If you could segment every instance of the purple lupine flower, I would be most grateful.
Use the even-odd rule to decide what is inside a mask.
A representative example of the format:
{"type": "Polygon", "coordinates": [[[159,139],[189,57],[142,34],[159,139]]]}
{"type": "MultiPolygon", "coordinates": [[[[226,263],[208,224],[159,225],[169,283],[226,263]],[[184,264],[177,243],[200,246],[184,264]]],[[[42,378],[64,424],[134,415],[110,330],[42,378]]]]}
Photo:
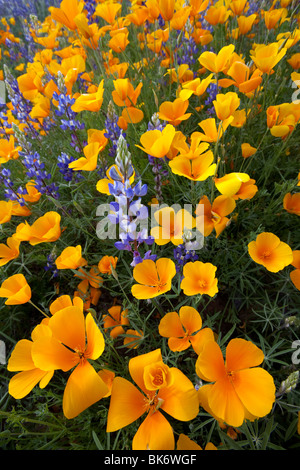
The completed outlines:
{"type": "MultiPolygon", "coordinates": [[[[110,172],[110,176],[114,182],[108,184],[110,194],[113,195],[115,200],[110,203],[110,213],[108,217],[111,223],[118,224],[119,228],[119,241],[115,242],[115,247],[120,250],[130,251],[133,255],[133,260],[131,264],[132,266],[143,259],[139,250],[142,244],[151,245],[154,241],[153,237],[148,237],[148,208],[142,204],[141,199],[147,192],[147,186],[140,181],[136,185],[132,186],[129,180],[134,171],[131,161],[131,155],[128,149],[128,145],[122,133],[118,139],[115,163],[118,169],[118,173],[113,166],[110,172]]],[[[147,249],[147,251],[147,257],[149,254],[147,249]]]]}

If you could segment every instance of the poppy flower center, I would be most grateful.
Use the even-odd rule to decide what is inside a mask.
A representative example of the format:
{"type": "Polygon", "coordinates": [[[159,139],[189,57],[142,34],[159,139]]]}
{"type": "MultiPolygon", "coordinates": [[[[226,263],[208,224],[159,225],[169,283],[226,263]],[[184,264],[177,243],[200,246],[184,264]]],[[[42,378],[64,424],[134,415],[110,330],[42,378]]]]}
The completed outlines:
{"type": "Polygon", "coordinates": [[[156,411],[163,405],[164,401],[163,399],[158,397],[156,393],[153,397],[148,396],[145,399],[146,404],[148,413],[152,414],[156,411]]]}
{"type": "Polygon", "coordinates": [[[270,257],[271,253],[269,250],[265,250],[261,255],[261,258],[264,259],[268,259],[270,257]]]}

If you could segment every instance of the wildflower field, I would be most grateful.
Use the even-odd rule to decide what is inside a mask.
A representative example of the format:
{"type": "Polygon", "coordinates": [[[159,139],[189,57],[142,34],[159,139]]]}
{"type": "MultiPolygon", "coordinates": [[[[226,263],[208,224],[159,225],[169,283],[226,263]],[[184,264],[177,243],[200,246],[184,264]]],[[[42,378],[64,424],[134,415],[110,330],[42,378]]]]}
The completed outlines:
{"type": "Polygon", "coordinates": [[[203,450],[298,450],[300,446],[300,404],[299,383],[300,339],[300,0],[39,0],[0,2],[0,447],[4,450],[95,450],[128,453],[138,450],[185,452],[203,450]]]}

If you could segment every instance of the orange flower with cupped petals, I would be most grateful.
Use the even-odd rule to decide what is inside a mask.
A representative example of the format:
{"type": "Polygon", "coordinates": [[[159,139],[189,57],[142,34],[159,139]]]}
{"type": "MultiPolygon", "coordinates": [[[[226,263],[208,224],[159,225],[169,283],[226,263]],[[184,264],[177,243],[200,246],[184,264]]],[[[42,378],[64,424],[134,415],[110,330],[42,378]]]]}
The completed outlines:
{"type": "Polygon", "coordinates": [[[115,305],[108,309],[108,314],[102,315],[103,325],[105,332],[109,331],[110,337],[115,338],[125,332],[123,326],[129,325],[128,313],[128,309],[122,310],[121,306],[115,305]]]}
{"type": "Polygon", "coordinates": [[[212,80],[213,74],[210,74],[209,76],[202,80],[201,81],[199,77],[196,78],[183,83],[179,96],[182,100],[188,100],[192,95],[199,96],[203,95],[205,92],[208,86],[211,84],[212,80]]]}
{"type": "Polygon", "coordinates": [[[217,94],[216,98],[213,102],[213,103],[217,117],[222,121],[226,120],[227,119],[231,116],[232,116],[239,106],[240,104],[240,99],[236,93],[234,92],[229,92],[225,94],[217,94]]]}
{"type": "Polygon", "coordinates": [[[75,102],[72,106],[72,110],[77,113],[85,110],[93,112],[98,112],[101,108],[103,100],[104,87],[103,89],[104,80],[101,80],[100,84],[95,92],[82,94],[77,98],[75,102]]]}
{"type": "Polygon", "coordinates": [[[230,116],[229,118],[225,120],[220,122],[217,127],[215,118],[210,118],[203,120],[197,124],[202,128],[203,132],[198,132],[198,134],[201,140],[207,142],[217,142],[222,136],[230,124],[233,120],[233,116],[230,116]]]}
{"type": "Polygon", "coordinates": [[[15,136],[11,135],[8,140],[3,138],[4,139],[0,139],[0,164],[5,163],[10,160],[13,159],[17,159],[19,156],[19,151],[21,151],[21,147],[19,146],[15,147],[15,142],[14,137],[15,136]]]}
{"type": "Polygon", "coordinates": [[[242,155],[245,159],[250,157],[256,153],[257,149],[249,144],[250,143],[242,143],[241,146],[242,155]]]}
{"type": "Polygon", "coordinates": [[[137,98],[139,97],[143,84],[141,81],[137,86],[135,90],[132,84],[128,78],[119,78],[113,81],[114,87],[115,88],[112,92],[112,97],[114,102],[117,106],[124,107],[124,106],[128,107],[135,106],[137,102],[137,98]]]}
{"type": "Polygon", "coordinates": [[[11,201],[0,201],[0,224],[3,224],[10,221],[11,219],[13,206],[13,202],[11,201]]]}
{"type": "Polygon", "coordinates": [[[214,73],[218,73],[223,71],[227,69],[229,63],[232,55],[234,51],[235,46],[231,44],[223,47],[217,54],[210,51],[206,51],[201,54],[198,60],[199,60],[200,64],[208,70],[214,73]]]}
{"type": "Polygon", "coordinates": [[[158,329],[161,336],[168,338],[168,346],[173,351],[182,351],[188,349],[191,345],[197,354],[199,355],[205,342],[209,340],[214,340],[214,336],[213,331],[209,328],[202,328],[202,319],[197,310],[189,306],[184,306],[180,308],[179,313],[175,312],[168,312],[160,321],[158,329]]]}
{"type": "Polygon", "coordinates": [[[0,245],[0,266],[4,266],[5,265],[10,261],[17,258],[19,255],[19,251],[20,241],[15,239],[14,237],[10,237],[8,238],[7,239],[6,244],[2,243],[0,245]]]}
{"type": "Polygon", "coordinates": [[[104,338],[90,312],[85,317],[81,308],[77,306],[70,306],[56,312],[48,321],[48,326],[51,331],[51,335],[42,337],[33,342],[32,351],[32,356],[34,364],[43,371],[61,370],[65,372],[73,369],[68,379],[63,397],[63,411],[66,418],[71,419],[77,416],[83,411],[104,397],[109,392],[108,388],[89,361],[98,359],[103,352],[105,345],[104,338]]]}
{"type": "Polygon", "coordinates": [[[27,303],[31,298],[31,289],[27,282],[27,281],[23,274],[19,273],[11,276],[4,281],[1,285],[0,290],[0,297],[8,299],[5,302],[6,305],[18,305],[27,303]]]}
{"type": "Polygon", "coordinates": [[[116,269],[117,261],[118,261],[118,257],[115,257],[106,255],[102,257],[98,264],[98,268],[101,274],[112,274],[112,269],[116,269]]]}
{"type": "Polygon", "coordinates": [[[290,272],[290,278],[294,285],[299,291],[300,289],[300,250],[294,250],[293,253],[293,260],[291,264],[294,268],[297,268],[290,272]]]}
{"type": "Polygon", "coordinates": [[[287,193],[284,197],[283,202],[283,206],[286,211],[292,214],[294,214],[300,216],[300,193],[290,194],[292,193],[287,193]]]}
{"type": "Polygon", "coordinates": [[[256,19],[256,14],[254,14],[247,16],[241,15],[237,18],[239,33],[242,35],[246,35],[251,29],[256,19]]]}
{"type": "Polygon", "coordinates": [[[169,21],[173,18],[175,11],[175,0],[157,0],[157,4],[160,11],[160,13],[162,17],[165,21],[169,21]]]}
{"type": "Polygon", "coordinates": [[[210,263],[204,263],[200,261],[186,263],[183,268],[183,278],[180,286],[183,291],[185,295],[189,296],[198,295],[208,295],[213,298],[218,291],[218,280],[215,276],[216,270],[218,268],[210,263]]]}
{"type": "Polygon", "coordinates": [[[223,24],[226,22],[229,17],[231,13],[227,8],[226,6],[223,5],[219,6],[210,6],[206,13],[205,18],[208,23],[212,25],[223,24]]]}
{"type": "Polygon", "coordinates": [[[151,229],[151,236],[155,238],[155,243],[159,245],[165,245],[171,241],[174,245],[179,245],[184,243],[183,236],[184,238],[184,229],[192,230],[195,225],[195,220],[189,212],[185,209],[181,209],[176,212],[173,207],[164,207],[154,212],[154,217],[158,225],[151,229]]]}
{"type": "Polygon", "coordinates": [[[226,227],[229,224],[230,220],[227,216],[235,209],[236,203],[233,197],[229,197],[225,195],[221,195],[216,198],[211,205],[210,201],[205,194],[199,202],[198,206],[196,210],[196,226],[199,231],[206,237],[210,235],[215,228],[216,234],[216,239],[226,227]]]}
{"type": "Polygon", "coordinates": [[[229,7],[236,16],[239,16],[244,10],[246,6],[247,0],[232,0],[229,5],[229,7]]]}
{"type": "Polygon", "coordinates": [[[287,13],[285,9],[281,8],[282,9],[271,9],[268,11],[264,11],[264,19],[266,27],[269,30],[273,29],[278,27],[279,20],[283,20],[287,13]]]}
{"type": "Polygon", "coordinates": [[[254,70],[251,76],[250,72],[250,68],[245,64],[241,61],[233,61],[233,63],[227,71],[226,74],[233,78],[228,80],[227,78],[219,80],[219,85],[223,87],[234,85],[238,88],[240,92],[247,95],[251,93],[258,88],[262,81],[262,72],[258,69],[254,70]]]}
{"type": "Polygon", "coordinates": [[[75,22],[75,17],[81,13],[83,9],[84,5],[84,1],[72,0],[62,0],[59,8],[52,7],[51,6],[49,10],[53,19],[67,27],[69,29],[73,31],[77,29],[77,26],[75,22]]]}
{"type": "Polygon", "coordinates": [[[41,243],[50,242],[54,242],[60,237],[61,233],[60,223],[61,217],[57,212],[53,211],[49,211],[42,216],[37,219],[31,226],[27,222],[20,224],[17,228],[16,233],[13,235],[15,239],[22,241],[28,241],[33,246],[41,243]]]}
{"type": "Polygon", "coordinates": [[[275,399],[276,390],[272,376],[265,370],[258,366],[264,361],[264,354],[258,347],[251,342],[240,338],[234,338],[227,344],[225,364],[220,347],[215,341],[210,341],[205,344],[196,362],[196,372],[200,379],[213,383],[203,385],[198,391],[200,400],[204,396],[213,415],[220,421],[235,427],[241,426],[246,419],[252,420],[265,416],[270,412],[275,399]]]}
{"type": "Polygon", "coordinates": [[[173,101],[173,102],[167,101],[164,102],[160,105],[158,113],[159,119],[166,121],[175,126],[179,125],[183,120],[187,120],[191,115],[191,113],[185,113],[189,105],[189,101],[178,98],[173,101]]]}
{"type": "Polygon", "coordinates": [[[136,265],[133,270],[133,278],[138,284],[133,284],[131,291],[133,296],[138,299],[148,299],[156,297],[170,290],[173,278],[176,274],[176,270],[174,262],[167,258],[161,258],[154,262],[153,260],[147,259],[136,265]]]}
{"type": "Polygon", "coordinates": [[[123,28],[115,31],[111,31],[111,36],[112,36],[108,44],[109,48],[111,48],[114,52],[118,53],[124,51],[129,43],[128,37],[129,33],[128,29],[127,28],[123,28]]]}
{"type": "Polygon", "coordinates": [[[121,10],[122,6],[122,5],[118,3],[109,2],[105,2],[97,5],[95,11],[95,16],[99,16],[105,20],[108,24],[112,25],[115,23],[117,14],[121,10]]]}
{"type": "Polygon", "coordinates": [[[256,240],[249,243],[248,246],[248,251],[251,258],[258,264],[262,265],[269,271],[275,273],[283,269],[287,266],[292,263],[293,259],[292,251],[288,244],[283,242],[274,234],[270,232],[263,232],[257,236],[256,240]]]}
{"type": "Polygon", "coordinates": [[[247,181],[242,183],[238,191],[232,196],[235,200],[239,199],[244,200],[248,200],[253,198],[258,191],[258,187],[255,184],[255,180],[251,178],[247,181]]]}
{"type": "Polygon", "coordinates": [[[178,175],[183,176],[193,181],[204,181],[211,176],[215,175],[216,167],[216,163],[213,163],[214,159],[213,152],[210,150],[195,158],[191,159],[187,157],[178,155],[168,163],[173,173],[178,175]]]}
{"type": "Polygon", "coordinates": [[[199,409],[197,398],[197,393],[191,381],[178,369],[174,367],[169,367],[163,362],[160,348],[129,360],[129,371],[132,378],[139,388],[127,380],[121,377],[116,377],[113,382],[111,393],[111,397],[107,420],[107,432],[113,432],[128,426],[146,413],[146,418],[139,427],[133,439],[132,450],[174,450],[175,442],[172,428],[165,416],[161,411],[180,421],[190,421],[197,416],[199,409]]]}
{"type": "Polygon", "coordinates": [[[167,124],[162,131],[156,129],[148,131],[141,135],[140,141],[143,146],[135,145],[149,155],[158,158],[162,158],[166,156],[169,151],[176,132],[175,128],[172,124],[167,124]]]}
{"type": "Polygon", "coordinates": [[[276,43],[271,43],[267,45],[263,44],[256,45],[255,49],[249,53],[252,59],[258,69],[264,73],[268,74],[272,73],[273,69],[285,55],[287,50],[285,47],[280,48],[279,44],[275,42],[276,43]]]}
{"type": "Polygon", "coordinates": [[[246,173],[236,172],[232,172],[234,173],[229,173],[220,178],[215,178],[214,181],[216,187],[220,193],[229,197],[233,196],[240,190],[242,183],[246,183],[250,180],[250,176],[246,173]]]}
{"type": "Polygon", "coordinates": [[[93,171],[96,169],[98,161],[98,156],[100,152],[106,145],[107,141],[102,148],[101,148],[98,142],[92,142],[87,144],[83,149],[84,156],[78,159],[73,161],[67,166],[74,171],[93,171]]]}
{"type": "Polygon", "coordinates": [[[18,341],[12,352],[7,365],[7,370],[11,372],[19,372],[11,378],[8,387],[8,393],[16,399],[21,399],[28,395],[38,383],[41,389],[46,387],[52,378],[55,370],[42,370],[36,367],[32,358],[32,351],[33,341],[46,335],[51,336],[51,332],[46,323],[43,322],[35,327],[31,334],[31,340],[21,339],[23,340],[18,341]]]}
{"type": "Polygon", "coordinates": [[[77,245],[76,247],[71,246],[64,249],[61,254],[55,261],[55,262],[57,269],[76,269],[81,266],[86,266],[87,262],[82,256],[82,249],[81,245],[77,245]]]}

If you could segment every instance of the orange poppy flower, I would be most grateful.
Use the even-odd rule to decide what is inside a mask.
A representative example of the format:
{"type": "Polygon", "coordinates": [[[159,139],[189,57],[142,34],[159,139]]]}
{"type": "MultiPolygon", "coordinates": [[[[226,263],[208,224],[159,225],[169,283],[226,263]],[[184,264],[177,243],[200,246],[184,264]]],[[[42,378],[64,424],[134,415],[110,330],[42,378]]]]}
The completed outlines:
{"type": "Polygon", "coordinates": [[[154,262],[153,260],[147,259],[136,265],[133,270],[133,277],[138,284],[133,284],[131,291],[133,296],[138,299],[148,299],[156,297],[170,290],[173,277],[176,275],[176,270],[174,262],[167,258],[161,258],[154,262]]]}
{"type": "Polygon", "coordinates": [[[126,27],[116,31],[111,31],[111,36],[112,36],[108,44],[109,48],[113,50],[114,52],[118,53],[124,51],[129,43],[128,37],[129,33],[129,32],[126,27]]]}
{"type": "Polygon", "coordinates": [[[51,314],[52,315],[53,315],[57,312],[64,309],[64,308],[72,306],[77,306],[82,309],[83,309],[83,300],[78,297],[74,297],[72,301],[71,297],[68,295],[61,295],[58,297],[53,301],[51,303],[49,306],[49,310],[51,314]]]}
{"type": "Polygon", "coordinates": [[[249,341],[239,338],[235,338],[228,343],[226,350],[226,356],[225,365],[220,346],[214,341],[206,342],[196,362],[196,372],[200,379],[213,383],[203,385],[198,391],[201,404],[204,395],[213,414],[220,420],[231,426],[238,427],[242,425],[245,419],[253,419],[266,416],[270,412],[275,399],[276,390],[272,376],[266,370],[257,366],[263,362],[264,354],[259,348],[249,341]]]}
{"type": "Polygon", "coordinates": [[[0,290],[0,297],[7,298],[5,302],[6,305],[18,305],[26,303],[31,299],[31,289],[26,280],[23,274],[19,273],[11,276],[4,281],[1,285],[0,290]]]}
{"type": "Polygon", "coordinates": [[[210,150],[197,157],[192,159],[179,155],[169,162],[169,165],[173,173],[178,175],[183,176],[193,181],[204,181],[211,176],[215,174],[217,164],[213,163],[214,157],[213,153],[210,150]]]}
{"type": "Polygon", "coordinates": [[[213,74],[210,74],[209,76],[202,80],[198,77],[194,79],[190,80],[189,80],[182,85],[182,89],[180,92],[179,97],[183,100],[187,100],[193,95],[200,96],[204,94],[208,86],[211,84],[212,80],[213,74]]]}
{"type": "Polygon", "coordinates": [[[208,70],[214,73],[218,73],[223,71],[227,69],[229,62],[234,51],[235,46],[231,44],[223,47],[217,54],[210,51],[206,51],[201,54],[198,60],[199,60],[200,64],[208,70]]]}
{"type": "Polygon", "coordinates": [[[244,200],[248,199],[252,199],[258,191],[258,187],[255,185],[255,181],[254,179],[250,179],[246,182],[242,182],[242,183],[238,191],[232,196],[234,200],[240,199],[244,200]]]}
{"type": "Polygon", "coordinates": [[[228,11],[226,6],[222,5],[217,7],[215,6],[210,6],[206,13],[205,18],[208,23],[212,25],[220,24],[224,24],[227,20],[230,15],[230,11],[229,10],[228,11]]]}
{"type": "Polygon", "coordinates": [[[26,185],[27,194],[22,195],[22,196],[26,202],[30,202],[33,203],[38,202],[41,197],[41,193],[36,189],[36,184],[34,180],[30,180],[26,185]]]}
{"type": "Polygon", "coordinates": [[[105,20],[108,24],[112,25],[115,23],[117,14],[122,7],[123,6],[119,3],[108,2],[104,2],[97,5],[95,11],[95,16],[99,16],[105,20]]]}
{"type": "Polygon", "coordinates": [[[283,19],[286,15],[286,10],[282,8],[280,9],[271,9],[268,11],[264,11],[264,19],[266,27],[268,30],[272,29],[277,28],[279,21],[283,19]]]}
{"type": "Polygon", "coordinates": [[[102,105],[103,99],[104,87],[103,89],[104,80],[101,80],[101,81],[97,89],[97,91],[90,93],[82,94],[76,99],[75,103],[71,107],[73,111],[77,113],[86,110],[94,112],[96,112],[100,110],[102,105]]]}
{"type": "Polygon", "coordinates": [[[175,127],[170,124],[167,124],[162,131],[156,129],[148,131],[141,135],[140,141],[143,146],[135,145],[146,153],[154,157],[158,158],[162,158],[166,156],[170,149],[173,140],[175,135],[175,127]]]}
{"type": "Polygon", "coordinates": [[[236,203],[233,197],[229,197],[225,195],[218,196],[211,204],[207,196],[205,194],[199,202],[199,205],[196,210],[196,226],[201,233],[206,237],[210,235],[215,228],[216,234],[216,239],[226,227],[229,224],[230,220],[227,216],[235,209],[236,203]],[[202,206],[203,204],[203,210],[201,206],[202,206]]]}
{"type": "Polygon", "coordinates": [[[298,70],[300,67],[300,53],[296,53],[292,55],[287,61],[291,66],[294,70],[298,70]]]}
{"type": "Polygon", "coordinates": [[[210,263],[204,263],[200,261],[186,263],[183,268],[183,278],[180,286],[183,291],[185,295],[190,296],[201,294],[202,295],[206,294],[213,298],[218,291],[218,279],[214,277],[217,269],[218,268],[210,263]]]}
{"type": "Polygon", "coordinates": [[[0,201],[0,224],[3,224],[11,220],[12,213],[13,203],[12,201],[0,201]]]}
{"type": "Polygon", "coordinates": [[[233,11],[234,15],[238,16],[242,13],[246,6],[247,0],[232,0],[229,5],[229,8],[233,11]]]}
{"type": "Polygon", "coordinates": [[[76,269],[81,266],[87,265],[87,261],[83,258],[82,257],[81,253],[82,249],[80,244],[75,247],[71,246],[64,249],[61,254],[55,261],[55,262],[57,269],[76,269]]]}
{"type": "Polygon", "coordinates": [[[29,69],[26,73],[22,75],[17,78],[19,88],[24,98],[29,100],[33,100],[37,97],[38,93],[42,93],[43,89],[42,78],[43,72],[40,73],[33,69],[29,69]]]}
{"type": "Polygon", "coordinates": [[[19,146],[15,147],[15,142],[14,137],[15,136],[11,135],[8,140],[4,138],[0,140],[0,164],[5,163],[11,159],[17,159],[19,156],[19,151],[21,151],[21,147],[19,146]]]}
{"type": "Polygon", "coordinates": [[[284,197],[283,202],[283,206],[286,211],[292,214],[294,214],[300,216],[300,193],[290,194],[292,193],[287,193],[284,197]]]}
{"type": "Polygon", "coordinates": [[[19,224],[14,235],[13,235],[16,240],[25,241],[29,241],[30,245],[35,245],[46,242],[54,242],[60,237],[61,233],[60,223],[61,217],[57,212],[53,211],[49,211],[39,218],[30,226],[27,222],[19,224]]]}
{"type": "Polygon", "coordinates": [[[32,358],[32,350],[33,342],[40,337],[51,335],[51,332],[46,323],[43,322],[35,327],[31,334],[31,340],[21,339],[23,340],[18,341],[12,352],[7,365],[7,370],[11,372],[19,372],[13,376],[8,385],[8,393],[16,399],[21,399],[30,393],[35,386],[39,383],[39,387],[42,389],[46,387],[52,378],[55,370],[42,370],[36,367],[32,358]]]}
{"type": "Polygon", "coordinates": [[[161,336],[168,338],[168,346],[173,351],[182,351],[188,349],[191,345],[197,354],[199,355],[206,340],[214,340],[214,336],[213,331],[209,328],[202,328],[202,319],[197,310],[189,306],[184,306],[180,308],[179,313],[175,312],[168,312],[160,321],[158,329],[161,336]]]}
{"type": "Polygon", "coordinates": [[[294,285],[299,291],[300,289],[300,250],[294,250],[293,253],[293,260],[291,264],[293,267],[297,268],[290,272],[290,278],[294,285]]]}
{"type": "Polygon", "coordinates": [[[233,196],[240,190],[242,183],[246,183],[250,180],[250,176],[245,173],[236,172],[232,172],[234,173],[229,173],[220,178],[215,178],[214,181],[216,187],[220,193],[229,197],[233,196]]]}
{"type": "Polygon", "coordinates": [[[217,94],[216,98],[213,102],[216,114],[219,119],[223,121],[232,116],[239,106],[240,104],[240,99],[236,93],[234,92],[229,92],[225,94],[217,94]]]}
{"type": "Polygon", "coordinates": [[[128,310],[122,310],[122,307],[116,305],[108,309],[108,314],[102,315],[103,324],[105,332],[109,331],[110,336],[114,338],[126,332],[123,327],[125,325],[129,325],[128,314],[128,310]]]}
{"type": "Polygon", "coordinates": [[[256,14],[251,14],[253,15],[246,16],[242,15],[237,18],[239,33],[242,35],[246,35],[251,29],[256,19],[256,14]]]}
{"type": "Polygon", "coordinates": [[[102,257],[98,264],[98,268],[101,274],[112,274],[112,269],[115,269],[117,264],[118,258],[119,257],[115,257],[106,255],[102,257]]]}
{"type": "Polygon", "coordinates": [[[170,207],[165,207],[158,210],[154,213],[154,217],[156,221],[159,225],[152,228],[151,230],[151,234],[155,239],[155,243],[159,245],[165,245],[171,241],[174,245],[179,245],[184,243],[183,236],[184,229],[192,230],[195,225],[195,220],[192,216],[187,210],[181,209],[175,212],[174,208],[170,207]]]}
{"type": "Polygon", "coordinates": [[[242,155],[245,159],[250,157],[256,153],[257,149],[254,147],[253,147],[248,143],[242,143],[241,145],[242,155]]]}
{"type": "Polygon", "coordinates": [[[72,0],[62,0],[59,8],[50,7],[49,11],[50,11],[52,18],[58,22],[64,25],[69,29],[74,31],[78,28],[75,22],[75,17],[80,14],[83,9],[84,5],[84,1],[72,0]]]}
{"type": "Polygon", "coordinates": [[[251,58],[259,70],[261,70],[263,73],[270,74],[277,63],[283,58],[286,53],[287,49],[283,47],[279,50],[279,43],[271,43],[267,45],[263,44],[256,45],[254,51],[251,51],[250,54],[251,58]]]}
{"type": "Polygon", "coordinates": [[[230,116],[229,118],[225,120],[220,122],[217,127],[215,118],[210,118],[203,120],[197,124],[202,128],[203,132],[203,133],[199,132],[197,133],[199,137],[202,141],[209,142],[216,142],[221,138],[223,134],[226,130],[233,119],[233,116],[230,116]]]}
{"type": "Polygon", "coordinates": [[[227,79],[227,78],[219,80],[219,85],[223,87],[234,85],[239,89],[239,91],[245,94],[249,94],[258,88],[262,81],[262,72],[258,69],[254,70],[251,76],[250,73],[250,68],[245,64],[241,61],[233,61],[233,63],[226,73],[228,75],[233,79],[227,79]]]}
{"type": "Polygon", "coordinates": [[[167,101],[164,102],[160,105],[158,115],[160,119],[168,122],[174,126],[179,125],[183,120],[187,120],[191,115],[191,113],[185,113],[189,105],[189,100],[183,100],[180,98],[176,98],[173,102],[167,101]]]}
{"type": "Polygon", "coordinates": [[[90,313],[85,317],[81,308],[77,306],[70,306],[58,311],[49,319],[48,325],[52,335],[41,337],[33,342],[32,351],[32,356],[34,364],[42,370],[49,371],[60,369],[65,372],[73,369],[68,379],[63,397],[63,411],[66,418],[71,419],[75,417],[87,408],[99,400],[108,393],[108,388],[88,360],[97,360],[103,352],[105,345],[103,336],[90,313]]]}
{"type": "Polygon", "coordinates": [[[290,264],[293,260],[293,256],[292,251],[288,244],[281,241],[275,234],[268,232],[263,232],[257,236],[256,240],[249,243],[248,246],[248,251],[251,258],[257,263],[264,266],[267,270],[274,273],[279,271],[283,269],[290,264]]]}
{"type": "Polygon", "coordinates": [[[110,403],[107,420],[107,432],[113,432],[131,424],[146,413],[146,418],[139,427],[133,439],[132,450],[174,450],[175,446],[174,434],[171,426],[160,410],[181,421],[189,421],[197,416],[199,409],[197,398],[197,393],[191,381],[178,369],[174,367],[169,367],[163,362],[160,348],[129,360],[129,371],[132,378],[139,388],[127,380],[121,377],[116,377],[113,382],[110,403]]]}
{"type": "Polygon", "coordinates": [[[5,265],[10,261],[17,258],[19,255],[19,249],[20,241],[15,239],[14,237],[10,237],[8,238],[7,239],[6,244],[2,243],[0,245],[0,266],[4,266],[5,265]]]}
{"type": "MultiPolygon", "coordinates": [[[[75,171],[93,171],[96,169],[98,161],[98,156],[101,150],[102,150],[100,146],[98,142],[91,142],[86,145],[83,149],[84,156],[80,158],[69,163],[69,168],[75,171]]],[[[106,143],[101,147],[104,148],[106,143]]]]}
{"type": "Polygon", "coordinates": [[[137,102],[137,98],[139,97],[143,84],[141,81],[138,85],[135,90],[128,78],[119,78],[113,81],[114,87],[115,88],[112,92],[112,97],[114,102],[117,106],[124,107],[124,106],[128,107],[135,106],[137,102]]]}
{"type": "Polygon", "coordinates": [[[169,21],[173,18],[175,11],[175,0],[157,0],[157,4],[159,8],[162,17],[165,21],[169,21]]]}

